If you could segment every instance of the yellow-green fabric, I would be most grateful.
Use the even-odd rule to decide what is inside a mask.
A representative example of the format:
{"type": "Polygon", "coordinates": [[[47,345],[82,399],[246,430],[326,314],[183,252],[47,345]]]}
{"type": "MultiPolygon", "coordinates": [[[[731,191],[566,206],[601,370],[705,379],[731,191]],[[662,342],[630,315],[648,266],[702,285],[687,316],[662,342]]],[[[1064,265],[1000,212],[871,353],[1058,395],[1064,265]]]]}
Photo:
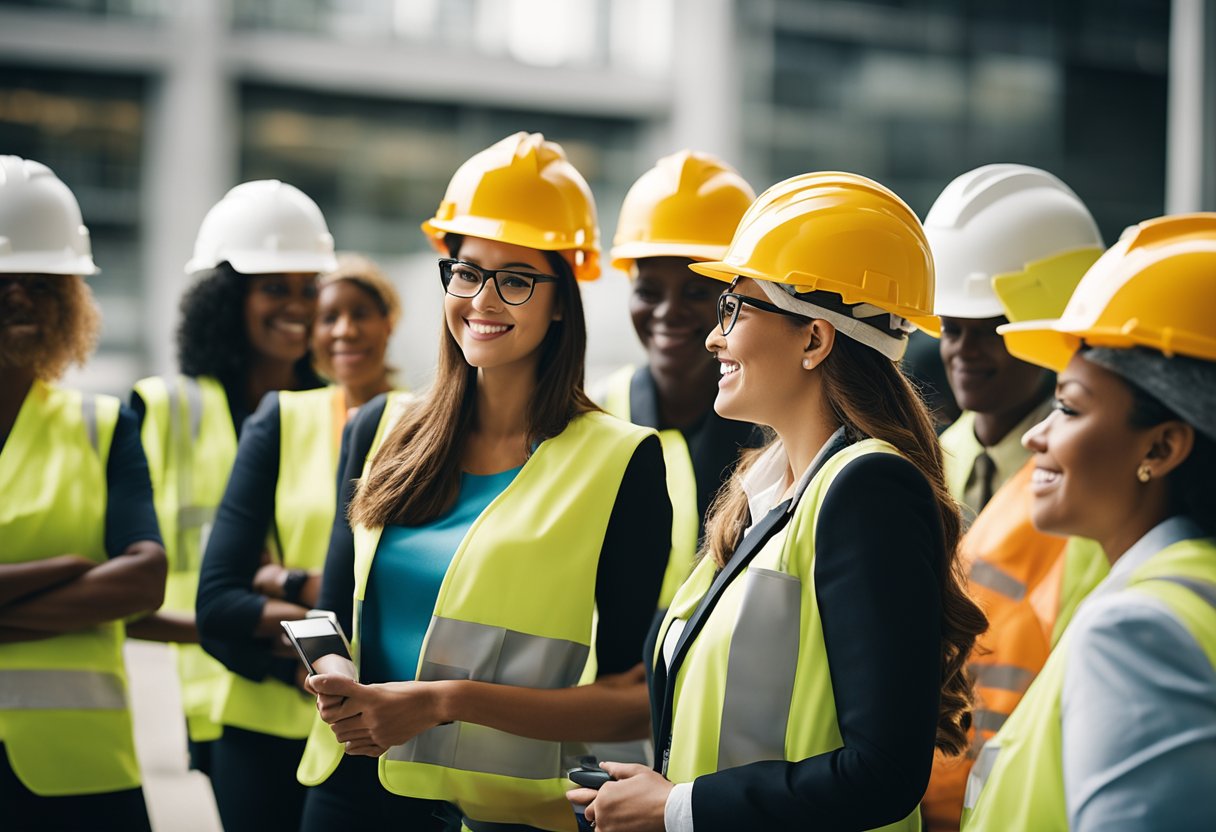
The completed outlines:
{"type": "Polygon", "coordinates": [[[975,434],[976,412],[966,411],[940,435],[940,441],[943,452],[944,475],[947,487],[951,494],[964,508],[964,513],[969,522],[978,513],[982,484],[970,480],[977,456],[986,451],[996,467],[991,489],[993,494],[1026,463],[1031,453],[1021,445],[1021,439],[1024,433],[1044,418],[1050,411],[1050,399],[1033,409],[995,445],[985,448],[975,434]]]}
{"type": "MultiPolygon", "coordinates": [[[[849,462],[871,453],[898,453],[890,444],[869,438],[836,453],[821,468],[806,487],[786,528],[772,537],[723,592],[696,639],[688,647],[676,678],[668,682],[675,685],[671,743],[665,774],[674,783],[686,783],[722,769],[763,759],[798,761],[842,747],[827,653],[815,594],[814,575],[816,520],[831,483],[849,462]],[[758,652],[765,655],[768,671],[757,685],[754,672],[739,667],[758,652]],[[784,690],[769,677],[786,672],[793,684],[784,690]],[[752,729],[760,724],[774,728],[774,737],[756,737],[752,729]]],[[[654,658],[661,661],[663,641],[674,620],[688,621],[715,580],[715,563],[709,558],[701,560],[676,596],[662,624],[654,658]]],[[[884,830],[919,830],[919,810],[884,830]]]]}
{"type": "MultiPolygon", "coordinates": [[[[969,783],[962,828],[967,832],[1066,830],[1068,826],[1066,798],[1063,775],[1061,703],[1069,652],[1069,635],[1067,631],[1017,709],[984,750],[969,783]]],[[[1216,609],[1189,588],[1168,579],[1187,579],[1216,585],[1216,539],[1190,539],[1167,547],[1133,572],[1125,591],[1149,595],[1160,599],[1189,631],[1216,668],[1216,609]]]]}
{"type": "MultiPolygon", "coordinates": [[[[540,444],[509,486],[495,498],[469,529],[444,576],[420,657],[416,679],[465,678],[501,684],[546,688],[569,687],[578,683],[593,644],[596,573],[604,536],[621,481],[637,446],[654,432],[598,412],[576,416],[561,434],[540,444]]],[[[469,722],[434,727],[380,758],[380,779],[395,794],[451,802],[472,820],[524,824],[550,830],[575,830],[575,818],[564,794],[569,785],[564,770],[586,751],[584,746],[527,739],[469,722]]],[[[355,633],[359,634],[359,615],[381,530],[355,527],[355,633]]]]}
{"type": "MultiPolygon", "coordinates": [[[[236,453],[237,438],[224,388],[212,377],[179,376],[143,378],[134,387],[146,407],[140,434],[148,462],[156,510],[169,561],[164,610],[193,613],[199,574],[205,543],[217,508],[221,500],[236,453]]],[[[183,706],[191,739],[200,742],[218,739],[223,728],[212,716],[228,671],[197,645],[175,645],[183,706]]]]}
{"type": "Polygon", "coordinates": [[[1099,583],[1107,577],[1110,571],[1110,564],[1101,546],[1093,540],[1075,537],[1069,539],[1064,551],[1064,570],[1061,582],[1058,609],[1051,637],[1052,648],[1057,644],[1074,616],[1079,605],[1099,583]]]}
{"type": "MultiPolygon", "coordinates": [[[[0,736],[13,771],[25,786],[39,796],[59,796],[103,793],[134,788],[140,785],[122,653],[123,622],[117,621],[47,639],[0,645],[0,736]]],[[[106,465],[119,413],[119,400],[106,396],[91,396],[35,382],[27,395],[0,458],[0,562],[8,564],[35,561],[72,553],[100,563],[107,561],[104,541],[107,494],[106,465]]]]}
{"type": "MultiPolygon", "coordinates": [[[[279,474],[275,494],[275,535],[284,567],[311,570],[323,568],[335,510],[338,449],[334,440],[340,435],[335,425],[335,415],[341,411],[334,403],[343,396],[340,386],[312,390],[279,392],[280,424],[279,474]]],[[[216,723],[286,738],[301,739],[309,735],[316,713],[314,698],[272,676],[258,682],[227,671],[218,689],[211,717],[216,723]]]]}
{"type": "MultiPolygon", "coordinates": [[[[329,726],[314,713],[304,753],[297,769],[297,780],[303,785],[316,786],[328,779],[339,764],[344,753],[344,746],[338,742],[329,726]]],[[[385,406],[367,455],[363,462],[363,475],[367,474],[371,460],[379,449],[387,432],[400,420],[404,408],[414,398],[407,391],[389,392],[385,406]]],[[[355,663],[359,663],[360,636],[357,626],[351,634],[351,646],[355,663]]],[[[357,615],[359,604],[356,600],[355,609],[357,615]]]]}
{"type": "MultiPolygon", "coordinates": [[[[665,463],[667,485],[673,511],[672,547],[660,592],[659,609],[668,607],[680,586],[691,572],[697,551],[700,525],[695,474],[689,449],[681,431],[674,429],[658,431],[665,463]]],[[[602,405],[607,412],[623,420],[631,421],[630,387],[635,368],[627,365],[611,375],[606,382],[602,405]]]]}

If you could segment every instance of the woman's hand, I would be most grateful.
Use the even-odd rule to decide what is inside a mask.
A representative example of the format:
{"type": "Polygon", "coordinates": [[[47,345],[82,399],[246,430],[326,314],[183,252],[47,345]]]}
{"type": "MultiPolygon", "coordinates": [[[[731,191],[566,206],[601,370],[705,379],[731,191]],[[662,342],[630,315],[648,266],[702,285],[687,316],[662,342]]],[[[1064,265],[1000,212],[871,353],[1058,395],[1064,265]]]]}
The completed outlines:
{"type": "Polygon", "coordinates": [[[353,755],[380,756],[390,747],[401,744],[443,721],[436,682],[403,682],[363,685],[345,676],[329,673],[311,677],[308,684],[318,695],[318,710],[323,720],[330,726],[338,740],[346,744],[346,752],[353,755]]]}
{"type": "Polygon", "coordinates": [[[604,784],[598,791],[585,788],[567,791],[567,798],[575,805],[587,804],[584,817],[595,826],[596,832],[665,832],[664,815],[667,798],[674,785],[661,775],[644,765],[605,762],[598,765],[614,777],[613,781],[604,784]]]}
{"type": "Polygon", "coordinates": [[[275,562],[267,562],[260,566],[254,578],[253,589],[257,592],[269,598],[280,599],[284,598],[283,588],[288,569],[275,562]]]}

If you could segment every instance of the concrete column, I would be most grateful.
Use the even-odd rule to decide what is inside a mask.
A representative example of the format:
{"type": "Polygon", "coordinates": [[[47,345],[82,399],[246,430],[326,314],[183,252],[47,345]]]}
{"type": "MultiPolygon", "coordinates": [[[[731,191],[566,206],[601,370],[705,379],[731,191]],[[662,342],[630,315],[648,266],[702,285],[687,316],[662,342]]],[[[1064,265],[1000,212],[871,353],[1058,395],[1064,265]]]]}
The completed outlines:
{"type": "Polygon", "coordinates": [[[743,138],[741,111],[742,82],[735,19],[735,0],[674,0],[672,51],[672,109],[664,154],[686,147],[714,153],[736,166],[742,166],[743,138]]]}
{"type": "Polygon", "coordinates": [[[238,127],[233,84],[223,62],[229,23],[228,0],[174,0],[162,35],[172,44],[163,73],[155,79],[149,96],[144,169],[144,216],[142,245],[144,268],[146,340],[151,372],[162,373],[176,369],[174,337],[179,299],[188,282],[182,268],[190,256],[196,232],[205,212],[236,182],[238,127]]]}
{"type": "Polygon", "coordinates": [[[1166,210],[1171,213],[1216,209],[1216,4],[1207,0],[1173,0],[1171,14],[1167,152],[1166,210]]]}

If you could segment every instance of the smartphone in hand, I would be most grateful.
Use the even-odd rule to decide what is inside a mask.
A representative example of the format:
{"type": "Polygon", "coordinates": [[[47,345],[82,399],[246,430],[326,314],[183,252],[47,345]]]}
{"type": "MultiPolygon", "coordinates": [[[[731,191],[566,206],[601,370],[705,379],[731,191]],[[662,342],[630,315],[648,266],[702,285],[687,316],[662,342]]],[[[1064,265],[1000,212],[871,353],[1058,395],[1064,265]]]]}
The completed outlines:
{"type": "Polygon", "coordinates": [[[357,669],[354,663],[350,646],[339,625],[331,617],[314,617],[300,620],[280,622],[283,629],[311,676],[324,673],[335,673],[357,680],[357,669]]]}

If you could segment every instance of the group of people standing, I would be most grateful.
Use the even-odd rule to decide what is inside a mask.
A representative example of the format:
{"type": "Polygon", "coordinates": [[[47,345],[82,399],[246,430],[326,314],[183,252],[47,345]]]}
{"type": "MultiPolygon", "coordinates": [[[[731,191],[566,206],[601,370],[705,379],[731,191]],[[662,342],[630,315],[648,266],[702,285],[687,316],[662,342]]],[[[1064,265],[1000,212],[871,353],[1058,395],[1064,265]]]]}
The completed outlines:
{"type": "Polygon", "coordinates": [[[210,776],[224,829],[576,830],[905,829],[1201,829],[1216,826],[1216,801],[1205,787],[1216,761],[1216,213],[1163,217],[1134,225],[1107,251],[1083,202],[1054,175],[1021,165],[987,165],[950,182],[922,223],[893,191],[856,173],[808,172],[756,193],[728,163],[688,150],[660,159],[627,193],[609,258],[631,281],[629,312],[648,359],[584,390],[585,318],[579,284],[601,275],[595,199],[560,145],[520,132],[475,155],[457,170],[434,216],[423,225],[445,293],[435,380],[418,394],[396,389],[384,355],[401,305],[391,285],[367,259],[337,256],[321,211],[303,192],[277,180],[239,184],[207,214],[198,235],[178,327],[179,374],[139,381],[128,404],[54,386],[66,366],[87,360],[99,323],[84,277],[96,272],[80,211],[69,189],[38,162],[0,156],[0,806],[20,827],[147,829],[120,650],[125,636],[175,643],[192,766],[210,776]],[[358,675],[308,674],[280,635],[280,622],[327,610],[351,637],[358,675]],[[942,361],[963,415],[939,437],[921,394],[899,365],[914,329],[940,338],[942,361]],[[612,779],[597,790],[573,787],[566,771],[597,759],[612,779]]]}

